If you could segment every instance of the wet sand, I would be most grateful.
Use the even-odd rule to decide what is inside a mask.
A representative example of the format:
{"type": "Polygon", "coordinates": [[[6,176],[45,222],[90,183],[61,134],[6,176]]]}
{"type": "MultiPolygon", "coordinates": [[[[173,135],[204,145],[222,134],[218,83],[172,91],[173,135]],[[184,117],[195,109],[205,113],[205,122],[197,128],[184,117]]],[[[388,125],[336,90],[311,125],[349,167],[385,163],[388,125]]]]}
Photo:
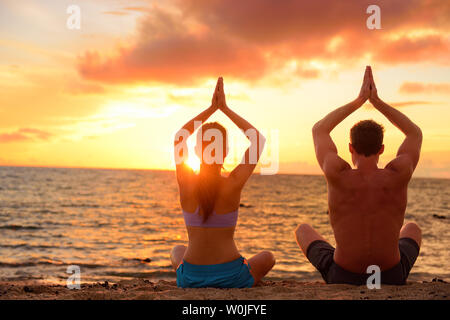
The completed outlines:
{"type": "Polygon", "coordinates": [[[75,299],[80,300],[113,299],[178,300],[182,299],[191,300],[306,300],[328,299],[339,300],[345,299],[356,300],[407,300],[411,299],[428,300],[450,300],[450,283],[438,281],[422,282],[410,282],[404,286],[392,286],[384,285],[378,290],[370,290],[365,286],[337,285],[328,285],[318,282],[302,282],[293,280],[271,281],[264,281],[257,287],[246,289],[216,289],[212,288],[196,289],[181,289],[176,287],[175,281],[166,281],[162,280],[154,281],[139,279],[125,280],[114,284],[106,282],[102,283],[82,284],[80,289],[70,289],[61,285],[50,285],[26,282],[0,282],[0,299],[15,299],[38,300],[57,299],[70,300],[75,299]]]}

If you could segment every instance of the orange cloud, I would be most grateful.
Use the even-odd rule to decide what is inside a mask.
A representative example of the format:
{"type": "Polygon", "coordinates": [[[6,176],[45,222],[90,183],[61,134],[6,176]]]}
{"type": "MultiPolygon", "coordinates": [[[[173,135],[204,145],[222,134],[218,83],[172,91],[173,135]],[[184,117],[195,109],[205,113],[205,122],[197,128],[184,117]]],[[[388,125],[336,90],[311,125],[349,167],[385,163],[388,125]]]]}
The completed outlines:
{"type": "Polygon", "coordinates": [[[381,61],[388,61],[391,63],[399,63],[433,61],[440,60],[444,64],[450,64],[448,52],[450,52],[450,43],[447,35],[433,35],[429,36],[425,36],[411,39],[406,37],[380,44],[380,50],[375,53],[375,58],[381,61]]]}
{"type": "Polygon", "coordinates": [[[105,14],[121,16],[129,15],[131,10],[131,12],[138,12],[140,13],[149,11],[149,8],[145,7],[129,6],[131,7],[124,7],[119,10],[104,11],[103,14],[105,14]]]}
{"type": "Polygon", "coordinates": [[[401,93],[407,94],[428,93],[433,93],[450,94],[450,83],[429,83],[409,82],[404,82],[399,89],[400,94],[401,93]]]}
{"type": "Polygon", "coordinates": [[[79,94],[98,94],[105,93],[105,88],[100,85],[91,83],[84,83],[75,81],[71,81],[67,86],[67,87],[66,91],[72,94],[78,95],[79,94]]]}
{"type": "Polygon", "coordinates": [[[128,15],[129,13],[121,11],[104,11],[103,14],[114,15],[121,16],[128,15]]]}
{"type": "MultiPolygon", "coordinates": [[[[125,48],[121,48],[115,56],[109,57],[97,51],[87,51],[79,57],[77,69],[84,78],[110,83],[153,82],[184,83],[219,75],[251,80],[276,71],[286,62],[296,59],[301,65],[313,59],[343,64],[355,62],[368,54],[377,62],[388,64],[406,63],[430,61],[447,64],[450,46],[448,38],[450,6],[447,2],[435,0],[389,0],[375,1],[382,9],[382,30],[367,30],[366,25],[366,9],[373,1],[337,1],[333,0],[315,1],[285,1],[281,3],[270,0],[174,0],[179,12],[165,10],[155,6],[151,8],[128,8],[148,13],[139,23],[138,36],[125,48]],[[433,30],[420,36],[411,37],[410,30],[433,30]]],[[[300,68],[296,74],[300,77],[314,78],[319,76],[318,70],[300,68]]]]}
{"type": "MultiPolygon", "coordinates": [[[[398,102],[389,102],[389,105],[394,106],[392,107],[399,108],[413,106],[422,106],[434,104],[437,104],[437,102],[425,101],[402,101],[398,102]]],[[[365,103],[364,106],[364,108],[368,110],[373,108],[373,106],[369,103],[365,103]]]]}
{"type": "Polygon", "coordinates": [[[208,77],[212,74],[231,75],[240,75],[246,78],[256,78],[264,74],[266,62],[257,48],[242,44],[238,41],[222,35],[209,33],[205,35],[198,35],[189,30],[174,17],[166,12],[157,9],[153,15],[140,25],[141,30],[139,42],[129,48],[122,48],[116,57],[103,57],[97,52],[87,52],[79,58],[78,70],[83,77],[106,82],[119,83],[152,81],[159,82],[171,82],[186,83],[208,77]]]}
{"type": "Polygon", "coordinates": [[[134,6],[130,7],[124,7],[123,10],[131,11],[142,12],[148,12],[149,10],[149,8],[145,7],[141,7],[134,6]]]}
{"type": "Polygon", "coordinates": [[[318,78],[320,75],[320,70],[312,68],[306,67],[297,67],[297,68],[295,73],[302,78],[318,78]]]}
{"type": "Polygon", "coordinates": [[[37,140],[47,140],[54,135],[51,133],[37,129],[31,128],[21,128],[14,132],[10,133],[6,133],[0,134],[0,143],[16,142],[20,142],[39,139],[37,140]]]}
{"type": "Polygon", "coordinates": [[[403,101],[401,102],[394,102],[390,103],[392,106],[397,107],[405,107],[419,105],[426,105],[435,104],[435,102],[425,101],[403,101]]]}

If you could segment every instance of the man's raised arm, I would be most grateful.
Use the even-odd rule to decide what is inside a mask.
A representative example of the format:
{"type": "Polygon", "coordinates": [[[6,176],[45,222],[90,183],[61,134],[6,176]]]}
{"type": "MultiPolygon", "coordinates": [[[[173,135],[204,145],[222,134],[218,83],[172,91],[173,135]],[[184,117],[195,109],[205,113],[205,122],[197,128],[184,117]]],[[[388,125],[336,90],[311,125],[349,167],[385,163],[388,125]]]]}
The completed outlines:
{"type": "Polygon", "coordinates": [[[367,66],[363,83],[359,96],[355,100],[333,111],[315,124],[312,130],[315,149],[317,159],[325,175],[329,176],[351,167],[349,164],[337,155],[337,149],[331,138],[330,133],[335,127],[352,113],[364,104],[365,101],[369,98],[370,92],[370,80],[367,66]]]}
{"type": "Polygon", "coordinates": [[[371,92],[369,100],[377,110],[378,110],[393,124],[405,134],[405,139],[399,148],[397,153],[397,157],[389,163],[386,167],[397,171],[404,172],[410,177],[416,167],[419,160],[422,141],[422,130],[404,114],[382,101],[378,96],[376,87],[373,78],[372,70],[369,69],[371,84],[371,92]]]}

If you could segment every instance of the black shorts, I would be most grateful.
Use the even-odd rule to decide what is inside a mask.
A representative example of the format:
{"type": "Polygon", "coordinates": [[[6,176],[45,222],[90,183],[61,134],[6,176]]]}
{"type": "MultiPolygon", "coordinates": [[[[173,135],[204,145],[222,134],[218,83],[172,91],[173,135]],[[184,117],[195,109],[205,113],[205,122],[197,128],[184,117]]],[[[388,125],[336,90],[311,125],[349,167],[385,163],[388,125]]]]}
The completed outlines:
{"type": "MultiPolygon", "coordinates": [[[[345,284],[362,285],[367,283],[367,278],[372,274],[362,274],[350,272],[344,269],[335,263],[333,257],[335,249],[327,242],[320,240],[315,240],[307,247],[307,258],[311,263],[321,274],[326,283],[331,284],[345,284]]],[[[416,241],[410,238],[399,238],[400,261],[397,265],[390,269],[381,272],[381,284],[401,285],[406,283],[406,280],[419,254],[419,246],[416,241]]]]}

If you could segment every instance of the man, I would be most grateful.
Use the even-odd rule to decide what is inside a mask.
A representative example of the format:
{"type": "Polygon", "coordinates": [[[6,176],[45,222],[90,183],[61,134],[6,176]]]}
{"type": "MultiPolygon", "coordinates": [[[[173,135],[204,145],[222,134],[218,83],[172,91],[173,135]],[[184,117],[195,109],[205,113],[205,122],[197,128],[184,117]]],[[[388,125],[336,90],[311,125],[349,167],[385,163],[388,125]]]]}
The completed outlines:
{"type": "Polygon", "coordinates": [[[414,223],[408,223],[402,227],[407,201],[407,187],[419,159],[422,140],[421,129],[403,114],[381,100],[378,96],[371,69],[368,65],[365,72],[363,84],[358,98],[346,105],[337,109],[315,124],[312,131],[317,159],[325,175],[328,186],[329,218],[335,235],[336,250],[308,224],[300,224],[295,231],[297,242],[308,259],[319,271],[327,283],[345,283],[359,285],[366,284],[367,277],[371,275],[366,273],[368,265],[377,265],[381,271],[381,282],[387,284],[405,284],[409,273],[418,255],[421,242],[421,229],[414,223]],[[383,140],[383,127],[372,120],[362,121],[354,125],[350,132],[351,140],[349,147],[355,169],[338,156],[336,147],[330,136],[330,132],[349,115],[362,106],[367,99],[392,123],[403,132],[406,136],[397,153],[396,157],[383,168],[378,168],[377,164],[380,156],[384,149],[383,140]]]}

